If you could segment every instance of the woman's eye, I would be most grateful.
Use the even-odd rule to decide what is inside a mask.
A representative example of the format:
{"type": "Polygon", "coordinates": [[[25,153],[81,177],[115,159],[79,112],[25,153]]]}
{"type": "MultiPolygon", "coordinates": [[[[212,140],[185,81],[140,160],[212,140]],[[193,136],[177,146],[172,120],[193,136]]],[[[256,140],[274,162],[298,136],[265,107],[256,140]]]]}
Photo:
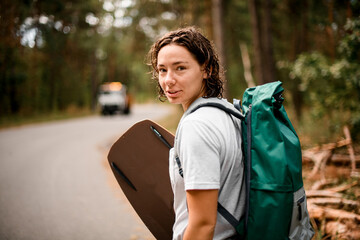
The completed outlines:
{"type": "Polygon", "coordinates": [[[162,73],[166,72],[166,70],[161,68],[160,70],[159,68],[159,72],[162,73]]]}
{"type": "Polygon", "coordinates": [[[178,69],[176,70],[179,70],[180,71],[185,69],[185,67],[180,66],[176,68],[178,69]]]}

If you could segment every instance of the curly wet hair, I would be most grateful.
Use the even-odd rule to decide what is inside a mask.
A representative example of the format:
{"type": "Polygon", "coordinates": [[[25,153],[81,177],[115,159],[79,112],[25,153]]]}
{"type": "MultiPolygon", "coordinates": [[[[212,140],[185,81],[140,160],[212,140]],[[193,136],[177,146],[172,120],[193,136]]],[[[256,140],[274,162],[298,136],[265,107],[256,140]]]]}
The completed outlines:
{"type": "Polygon", "coordinates": [[[166,99],[165,93],[160,86],[157,64],[158,64],[157,60],[159,52],[163,47],[170,44],[174,44],[185,47],[194,57],[201,67],[203,65],[208,77],[209,78],[205,79],[205,97],[216,97],[220,98],[223,97],[223,70],[219,62],[219,59],[212,43],[195,27],[186,27],[167,33],[153,44],[148,54],[148,58],[149,64],[152,68],[152,77],[157,83],[158,92],[160,100],[166,99]]]}

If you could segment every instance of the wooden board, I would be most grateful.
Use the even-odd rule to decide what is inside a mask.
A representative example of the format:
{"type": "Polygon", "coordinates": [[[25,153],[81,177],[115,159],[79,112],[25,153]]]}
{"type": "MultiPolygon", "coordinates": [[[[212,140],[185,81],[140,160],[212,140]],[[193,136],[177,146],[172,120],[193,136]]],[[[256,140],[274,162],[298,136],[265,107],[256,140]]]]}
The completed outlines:
{"type": "Polygon", "coordinates": [[[174,145],[174,136],[164,128],[149,120],[145,120],[135,124],[118,139],[112,146],[108,155],[108,160],[112,170],[121,188],[129,201],[141,219],[157,240],[167,240],[172,238],[172,227],[174,222],[175,216],[173,209],[173,195],[169,175],[169,149],[174,145]]]}

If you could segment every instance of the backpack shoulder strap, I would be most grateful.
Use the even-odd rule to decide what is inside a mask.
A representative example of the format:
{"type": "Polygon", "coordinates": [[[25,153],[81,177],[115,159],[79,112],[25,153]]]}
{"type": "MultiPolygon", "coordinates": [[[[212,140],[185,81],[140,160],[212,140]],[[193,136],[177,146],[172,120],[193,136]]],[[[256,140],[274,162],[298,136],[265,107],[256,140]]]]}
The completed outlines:
{"type": "Polygon", "coordinates": [[[197,110],[202,107],[215,107],[220,109],[228,113],[241,120],[244,120],[245,118],[244,114],[240,111],[240,106],[238,102],[238,100],[234,99],[234,103],[235,102],[237,103],[233,105],[226,105],[223,103],[218,101],[214,102],[210,101],[208,102],[204,102],[191,109],[191,113],[195,112],[197,110]]]}

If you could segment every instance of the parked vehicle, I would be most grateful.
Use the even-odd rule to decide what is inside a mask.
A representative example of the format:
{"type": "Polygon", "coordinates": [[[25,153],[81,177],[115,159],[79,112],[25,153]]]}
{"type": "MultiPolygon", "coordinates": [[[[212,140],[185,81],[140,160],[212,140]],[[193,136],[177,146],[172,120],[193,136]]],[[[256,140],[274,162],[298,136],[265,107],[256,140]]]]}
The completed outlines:
{"type": "Polygon", "coordinates": [[[100,85],[99,89],[98,98],[98,103],[101,109],[101,114],[104,115],[110,114],[109,115],[115,114],[117,112],[119,112],[125,114],[129,114],[130,112],[130,97],[127,90],[127,87],[123,84],[119,82],[108,82],[110,83],[105,83],[101,85],[100,85]]]}

